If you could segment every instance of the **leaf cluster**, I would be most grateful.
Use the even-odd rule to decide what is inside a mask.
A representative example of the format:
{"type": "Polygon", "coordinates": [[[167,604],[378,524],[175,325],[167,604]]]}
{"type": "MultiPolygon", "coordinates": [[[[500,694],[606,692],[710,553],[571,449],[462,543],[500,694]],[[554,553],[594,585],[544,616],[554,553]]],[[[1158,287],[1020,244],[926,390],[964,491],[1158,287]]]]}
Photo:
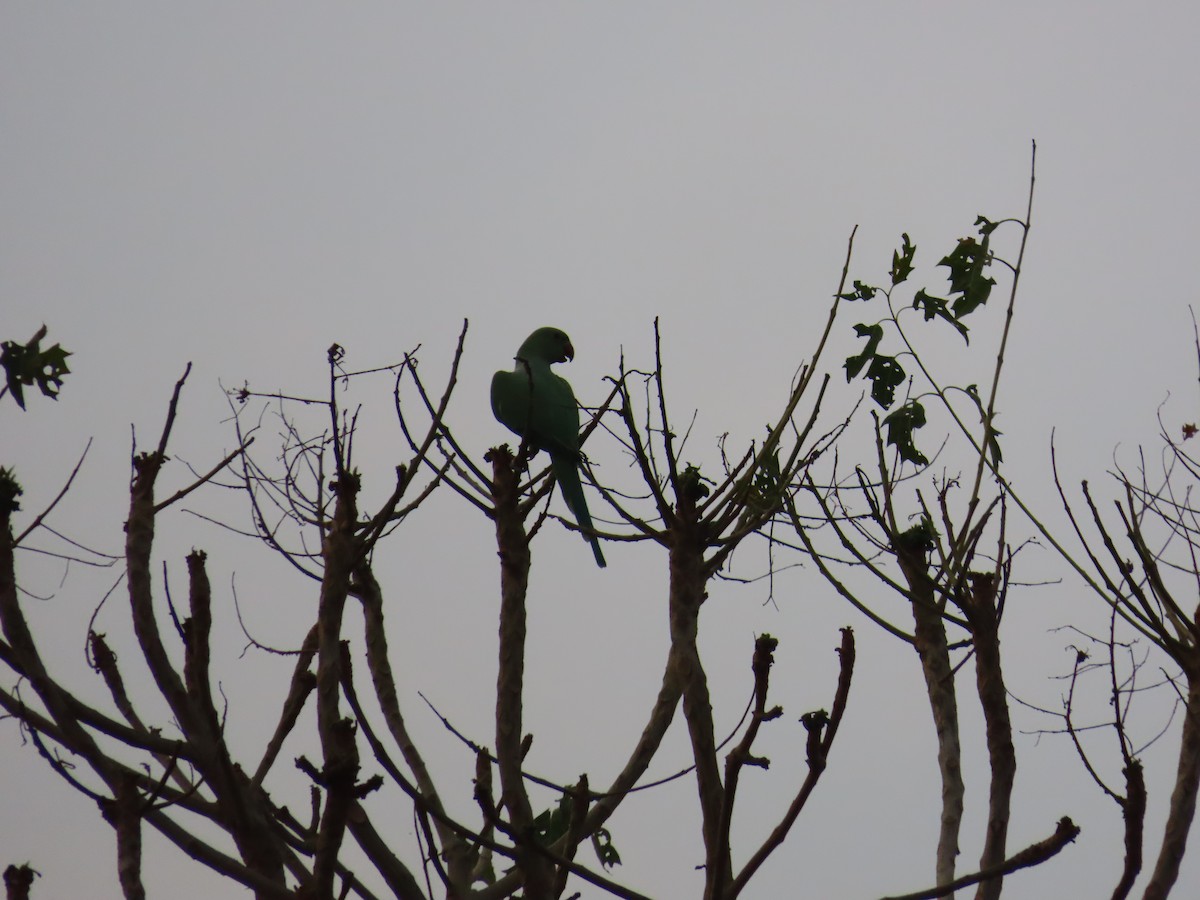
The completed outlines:
{"type": "MultiPolygon", "coordinates": [[[[908,234],[903,233],[900,248],[894,251],[887,289],[854,280],[852,290],[838,295],[840,300],[871,302],[881,294],[888,304],[888,315],[873,323],[858,323],[853,326],[856,335],[866,341],[861,350],[844,361],[847,383],[860,376],[870,382],[870,397],[880,408],[892,411],[882,420],[887,431],[886,444],[894,447],[902,460],[919,465],[925,465],[929,460],[916,446],[914,432],[927,424],[926,412],[918,398],[908,397],[896,409],[897,391],[910,377],[901,357],[912,354],[901,331],[903,346],[897,353],[883,352],[885,325],[890,324],[899,330],[898,316],[892,304],[892,291],[906,281],[914,270],[916,249],[908,234]]],[[[939,319],[950,324],[969,343],[968,327],[963,320],[986,303],[996,280],[986,273],[993,260],[989,237],[999,224],[979,215],[975,222],[979,237],[969,236],[959,239],[955,249],[941,259],[937,265],[948,269],[949,290],[946,297],[935,296],[922,287],[915,294],[910,307],[922,312],[924,321],[939,319]]],[[[971,386],[965,390],[978,402],[978,392],[971,386]]],[[[999,459],[998,446],[993,446],[994,458],[999,459]]]]}
{"type": "MultiPolygon", "coordinates": [[[[567,837],[570,829],[572,808],[575,801],[569,793],[564,792],[554,806],[543,811],[533,821],[534,835],[539,844],[547,848],[553,848],[555,844],[567,837]]],[[[598,828],[591,836],[591,842],[596,855],[604,869],[609,870],[621,863],[621,858],[612,841],[611,833],[605,828],[598,828]]]]}
{"type": "Polygon", "coordinates": [[[72,354],[57,343],[43,350],[39,344],[48,332],[44,324],[27,344],[21,344],[15,341],[0,342],[0,366],[4,369],[7,382],[6,387],[21,409],[25,409],[24,387],[36,385],[45,396],[56,399],[63,382],[63,376],[70,372],[65,358],[72,354]]]}

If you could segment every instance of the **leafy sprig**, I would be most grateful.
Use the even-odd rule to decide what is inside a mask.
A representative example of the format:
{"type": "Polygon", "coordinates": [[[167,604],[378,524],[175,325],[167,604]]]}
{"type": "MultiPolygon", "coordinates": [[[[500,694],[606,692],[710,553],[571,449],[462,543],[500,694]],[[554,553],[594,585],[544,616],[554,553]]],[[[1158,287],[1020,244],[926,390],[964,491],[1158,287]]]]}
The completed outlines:
{"type": "MultiPolygon", "coordinates": [[[[892,301],[893,290],[908,280],[915,267],[916,246],[904,232],[899,248],[893,252],[889,287],[882,288],[857,280],[852,282],[852,290],[838,295],[840,299],[849,302],[871,302],[880,294],[887,300],[888,316],[874,323],[859,323],[853,326],[856,335],[866,341],[861,351],[847,358],[844,365],[848,383],[860,375],[871,383],[870,396],[880,408],[891,411],[882,421],[887,427],[886,443],[894,447],[902,460],[918,465],[925,465],[929,459],[916,447],[915,432],[926,424],[926,412],[918,398],[908,397],[897,407],[897,391],[910,377],[901,359],[907,348],[895,354],[884,352],[885,323],[897,324],[892,301]]],[[[988,273],[993,258],[989,238],[999,224],[979,215],[975,223],[979,236],[960,237],[955,248],[938,262],[937,266],[949,269],[947,297],[936,296],[923,287],[914,294],[911,307],[922,312],[924,322],[939,320],[950,324],[969,345],[969,328],[963,320],[986,303],[996,282],[988,273]]],[[[997,463],[1001,459],[997,431],[989,432],[988,451],[997,463]]],[[[966,389],[982,412],[977,390],[966,389]]]]}
{"type": "Polygon", "coordinates": [[[7,382],[5,390],[10,393],[20,408],[25,409],[24,387],[36,385],[43,395],[56,400],[63,382],[63,377],[70,372],[65,358],[72,354],[56,344],[43,350],[39,345],[48,332],[44,324],[27,344],[23,344],[13,341],[0,341],[0,365],[5,371],[7,382]]]}

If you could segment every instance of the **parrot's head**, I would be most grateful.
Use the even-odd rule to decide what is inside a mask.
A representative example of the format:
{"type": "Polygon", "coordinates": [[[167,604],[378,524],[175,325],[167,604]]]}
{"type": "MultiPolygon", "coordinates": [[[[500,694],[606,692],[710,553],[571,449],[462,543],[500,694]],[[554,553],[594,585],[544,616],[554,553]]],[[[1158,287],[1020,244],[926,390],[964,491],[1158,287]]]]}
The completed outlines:
{"type": "Polygon", "coordinates": [[[517,355],[518,359],[543,361],[549,364],[573,360],[575,351],[566,333],[560,329],[552,327],[542,327],[533,332],[522,344],[517,355]]]}

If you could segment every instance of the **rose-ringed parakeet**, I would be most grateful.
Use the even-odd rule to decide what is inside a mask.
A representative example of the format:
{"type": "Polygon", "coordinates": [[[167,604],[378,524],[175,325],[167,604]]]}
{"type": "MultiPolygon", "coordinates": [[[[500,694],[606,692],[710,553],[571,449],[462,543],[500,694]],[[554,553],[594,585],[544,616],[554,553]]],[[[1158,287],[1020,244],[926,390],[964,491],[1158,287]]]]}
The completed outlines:
{"type": "Polygon", "coordinates": [[[535,448],[549,452],[553,472],[567,505],[592,548],[597,564],[605,568],[606,563],[596,538],[580,480],[579,409],[570,384],[551,370],[551,364],[572,360],[574,353],[570,340],[562,330],[544,326],[533,332],[518,349],[514,370],[495,372],[491,386],[492,408],[496,419],[535,448]]]}

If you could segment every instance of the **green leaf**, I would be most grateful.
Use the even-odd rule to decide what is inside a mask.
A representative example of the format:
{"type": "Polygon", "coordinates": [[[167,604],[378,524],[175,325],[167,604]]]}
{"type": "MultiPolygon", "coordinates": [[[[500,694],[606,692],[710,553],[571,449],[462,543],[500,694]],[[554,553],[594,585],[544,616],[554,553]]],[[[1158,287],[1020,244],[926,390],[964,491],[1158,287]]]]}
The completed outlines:
{"type": "MultiPolygon", "coordinates": [[[[985,451],[991,458],[994,466],[999,466],[1002,460],[1002,454],[998,438],[1003,433],[993,427],[990,431],[985,428],[985,451]]],[[[986,412],[977,385],[971,384],[964,389],[966,393],[976,405],[981,424],[986,422],[986,412]]]]}
{"type": "Polygon", "coordinates": [[[937,534],[932,521],[926,516],[922,516],[918,523],[896,536],[895,542],[898,550],[912,554],[919,554],[923,556],[933,551],[936,546],[936,538],[937,534]]]}
{"type": "Polygon", "coordinates": [[[916,248],[911,242],[908,233],[903,233],[902,238],[902,244],[899,250],[894,251],[891,272],[891,285],[895,286],[905,281],[913,269],[913,262],[916,248]]]}
{"type": "Polygon", "coordinates": [[[867,325],[861,323],[854,326],[857,336],[867,338],[867,344],[861,353],[846,359],[845,365],[848,383],[867,367],[864,377],[872,382],[871,395],[873,400],[884,409],[890,408],[894,400],[895,388],[904,382],[907,372],[894,356],[879,355],[877,351],[883,337],[883,324],[867,325]]]}
{"type": "Polygon", "coordinates": [[[993,428],[988,435],[985,448],[992,458],[993,465],[998,467],[1002,461],[1002,454],[998,438],[1003,433],[993,428]]]}
{"type": "Polygon", "coordinates": [[[982,215],[978,215],[974,224],[979,227],[979,231],[982,236],[989,236],[1001,223],[992,221],[982,215]]]}
{"type": "Polygon", "coordinates": [[[922,309],[925,321],[929,321],[935,318],[940,318],[948,322],[956,328],[969,344],[968,329],[951,312],[947,300],[928,294],[925,289],[920,289],[914,297],[912,307],[918,309],[922,309]]]}
{"type": "Polygon", "coordinates": [[[593,848],[603,868],[608,869],[621,864],[621,858],[612,843],[611,834],[607,829],[599,828],[592,836],[593,848]]]}
{"type": "Polygon", "coordinates": [[[968,315],[986,302],[996,281],[984,275],[984,270],[990,263],[989,236],[985,235],[981,242],[969,237],[960,239],[955,250],[940,261],[938,265],[949,268],[951,292],[963,295],[954,301],[952,309],[956,319],[968,315]]]}
{"type": "Polygon", "coordinates": [[[25,409],[24,387],[36,385],[45,396],[56,399],[62,385],[63,377],[70,372],[65,359],[71,354],[56,344],[44,350],[40,350],[40,340],[45,337],[47,330],[44,324],[29,342],[23,345],[13,341],[0,342],[0,365],[5,371],[8,388],[20,408],[25,409]]]}
{"type": "Polygon", "coordinates": [[[865,377],[872,382],[871,397],[881,407],[885,409],[890,408],[894,400],[895,389],[907,379],[905,370],[895,357],[890,356],[876,355],[872,360],[865,377]]]}
{"type": "Polygon", "coordinates": [[[926,414],[922,405],[913,399],[884,418],[883,424],[887,426],[887,443],[895,447],[901,459],[919,465],[926,465],[929,461],[915,446],[913,432],[926,424],[926,414]]]}
{"type": "Polygon", "coordinates": [[[566,834],[569,827],[572,801],[569,795],[563,793],[555,807],[545,810],[534,819],[533,825],[536,838],[543,846],[550,846],[566,834]]]}
{"type": "Polygon", "coordinates": [[[853,283],[854,291],[838,294],[839,298],[848,301],[861,300],[870,301],[879,290],[875,287],[866,284],[856,279],[853,283]]]}
{"type": "Polygon", "coordinates": [[[748,498],[748,502],[762,511],[776,508],[782,493],[782,478],[778,450],[766,457],[755,472],[748,498]]]}
{"type": "Polygon", "coordinates": [[[881,324],[870,325],[870,326],[860,323],[854,326],[855,333],[860,337],[867,337],[868,341],[866,346],[860,354],[847,358],[844,365],[847,371],[847,383],[859,374],[865,364],[874,356],[883,336],[883,329],[881,324]]]}

